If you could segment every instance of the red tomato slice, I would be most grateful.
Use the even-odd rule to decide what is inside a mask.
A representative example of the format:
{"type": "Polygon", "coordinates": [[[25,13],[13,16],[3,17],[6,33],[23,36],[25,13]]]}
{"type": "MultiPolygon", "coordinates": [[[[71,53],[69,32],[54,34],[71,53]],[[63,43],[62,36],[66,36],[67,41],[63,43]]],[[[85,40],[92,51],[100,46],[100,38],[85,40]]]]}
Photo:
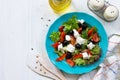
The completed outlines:
{"type": "Polygon", "coordinates": [[[57,42],[51,45],[55,48],[57,48],[59,44],[59,43],[60,42],[57,42]]]}
{"type": "Polygon", "coordinates": [[[73,56],[73,59],[75,59],[83,57],[83,55],[81,54],[77,54],[73,56]]]}
{"type": "Polygon", "coordinates": [[[87,53],[90,55],[92,55],[92,53],[88,48],[87,53]]]}
{"type": "Polygon", "coordinates": [[[80,33],[82,32],[82,27],[80,27],[80,29],[79,27],[77,31],[80,33]]]}
{"type": "Polygon", "coordinates": [[[92,40],[94,42],[99,42],[100,40],[100,39],[97,33],[95,33],[94,35],[93,33],[92,40]]]}
{"type": "Polygon", "coordinates": [[[92,55],[92,54],[91,50],[87,49],[86,49],[81,52],[86,52],[91,55],[92,55]]]}
{"type": "Polygon", "coordinates": [[[88,30],[88,36],[90,37],[92,35],[94,31],[94,27],[92,27],[92,28],[88,30]]]}
{"type": "Polygon", "coordinates": [[[72,68],[75,64],[74,61],[70,59],[67,59],[66,61],[72,68]]]}
{"type": "Polygon", "coordinates": [[[65,32],[61,32],[60,41],[61,42],[63,42],[65,38],[65,32]]]}
{"type": "Polygon", "coordinates": [[[62,27],[59,27],[59,31],[62,32],[63,32],[64,26],[60,26],[62,27]]]}
{"type": "Polygon", "coordinates": [[[60,61],[64,60],[67,54],[65,52],[63,55],[56,59],[56,61],[60,61]]]}
{"type": "Polygon", "coordinates": [[[70,40],[72,45],[75,45],[76,41],[75,37],[74,36],[70,36],[71,40],[70,40]]]}

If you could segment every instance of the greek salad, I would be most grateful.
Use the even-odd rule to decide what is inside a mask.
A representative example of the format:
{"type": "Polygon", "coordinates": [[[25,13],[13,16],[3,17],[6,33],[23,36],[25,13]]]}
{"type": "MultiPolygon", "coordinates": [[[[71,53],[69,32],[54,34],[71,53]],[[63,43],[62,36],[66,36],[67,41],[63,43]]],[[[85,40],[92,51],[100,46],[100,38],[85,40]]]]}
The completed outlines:
{"type": "Polygon", "coordinates": [[[58,31],[54,31],[49,35],[50,39],[55,43],[53,44],[52,45],[53,49],[54,47],[54,51],[58,56],[59,57],[55,60],[59,62],[65,60],[69,65],[73,67],[74,66],[87,65],[92,63],[96,61],[100,58],[101,53],[101,49],[99,45],[100,40],[100,36],[99,35],[96,27],[89,25],[91,24],[86,23],[84,19],[79,19],[81,20],[77,19],[77,17],[76,16],[72,16],[70,19],[65,22],[59,27],[58,31]]]}

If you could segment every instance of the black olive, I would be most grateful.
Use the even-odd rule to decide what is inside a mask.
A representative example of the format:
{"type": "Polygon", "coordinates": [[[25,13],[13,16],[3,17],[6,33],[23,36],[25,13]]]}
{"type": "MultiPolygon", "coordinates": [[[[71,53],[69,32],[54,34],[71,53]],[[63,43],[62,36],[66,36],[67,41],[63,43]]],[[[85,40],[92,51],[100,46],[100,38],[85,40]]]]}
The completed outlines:
{"type": "Polygon", "coordinates": [[[78,26],[81,27],[83,25],[79,22],[78,21],[78,26]]]}
{"type": "Polygon", "coordinates": [[[80,49],[81,47],[81,45],[77,43],[75,46],[75,48],[80,49]]]}
{"type": "Polygon", "coordinates": [[[69,41],[65,40],[63,42],[63,46],[67,46],[69,43],[69,41]]]}
{"type": "Polygon", "coordinates": [[[84,31],[87,27],[87,24],[85,23],[82,24],[82,28],[84,31]]]}
{"type": "Polygon", "coordinates": [[[73,35],[74,34],[73,30],[70,31],[66,34],[70,35],[73,35]]]}
{"type": "Polygon", "coordinates": [[[72,58],[72,53],[68,52],[67,52],[66,59],[68,59],[72,58]]]}

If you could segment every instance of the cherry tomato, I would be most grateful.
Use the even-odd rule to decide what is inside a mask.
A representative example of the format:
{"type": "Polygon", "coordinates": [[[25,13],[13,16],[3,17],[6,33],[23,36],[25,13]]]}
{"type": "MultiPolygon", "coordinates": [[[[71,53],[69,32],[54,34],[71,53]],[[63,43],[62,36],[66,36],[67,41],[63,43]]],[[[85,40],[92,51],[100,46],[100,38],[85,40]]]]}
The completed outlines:
{"type": "Polygon", "coordinates": [[[57,48],[59,44],[59,43],[60,42],[57,42],[51,45],[55,48],[57,48]]]}
{"type": "Polygon", "coordinates": [[[77,54],[73,56],[73,59],[75,59],[83,57],[83,55],[81,54],[77,54]]]}
{"type": "Polygon", "coordinates": [[[92,28],[88,30],[88,36],[90,37],[93,33],[95,29],[94,28],[93,26],[92,28]]]}
{"type": "Polygon", "coordinates": [[[75,64],[75,62],[73,60],[69,59],[67,59],[66,61],[72,68],[75,64]]]}
{"type": "Polygon", "coordinates": [[[61,32],[60,38],[60,42],[63,42],[65,38],[65,32],[61,32]]]}
{"type": "Polygon", "coordinates": [[[100,41],[100,39],[97,33],[95,33],[94,35],[93,33],[92,40],[92,41],[96,43],[100,41]]]}
{"type": "Polygon", "coordinates": [[[60,32],[63,32],[64,26],[60,26],[59,29],[60,32]]]}
{"type": "Polygon", "coordinates": [[[92,53],[88,48],[87,53],[90,55],[92,55],[92,53]]]}
{"type": "Polygon", "coordinates": [[[60,61],[64,60],[67,54],[65,52],[63,55],[56,59],[56,61],[60,61]]]}

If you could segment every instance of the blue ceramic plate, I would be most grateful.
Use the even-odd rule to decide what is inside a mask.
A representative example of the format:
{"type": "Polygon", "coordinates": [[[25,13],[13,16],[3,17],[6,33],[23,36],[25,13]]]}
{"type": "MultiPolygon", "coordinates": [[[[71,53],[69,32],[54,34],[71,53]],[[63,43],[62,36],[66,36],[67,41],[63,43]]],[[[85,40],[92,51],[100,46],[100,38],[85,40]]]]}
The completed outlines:
{"type": "Polygon", "coordinates": [[[59,69],[67,73],[74,74],[81,74],[89,72],[94,69],[102,62],[103,62],[104,58],[105,58],[108,45],[108,41],[106,33],[101,23],[96,19],[90,15],[82,12],[72,12],[74,13],[70,13],[63,15],[56,20],[50,27],[46,37],[46,49],[49,57],[52,63],[59,69]],[[58,56],[55,52],[54,54],[54,48],[51,46],[53,43],[50,39],[49,37],[51,33],[51,32],[56,31],[58,31],[58,29],[62,24],[62,23],[66,21],[74,15],[76,15],[78,19],[84,19],[85,21],[86,22],[91,25],[94,26],[96,26],[98,30],[98,32],[100,36],[101,39],[99,45],[100,46],[102,51],[101,56],[99,60],[89,65],[85,66],[76,66],[72,67],[64,61],[58,62],[57,63],[56,58],[58,58],[58,56]]]}

